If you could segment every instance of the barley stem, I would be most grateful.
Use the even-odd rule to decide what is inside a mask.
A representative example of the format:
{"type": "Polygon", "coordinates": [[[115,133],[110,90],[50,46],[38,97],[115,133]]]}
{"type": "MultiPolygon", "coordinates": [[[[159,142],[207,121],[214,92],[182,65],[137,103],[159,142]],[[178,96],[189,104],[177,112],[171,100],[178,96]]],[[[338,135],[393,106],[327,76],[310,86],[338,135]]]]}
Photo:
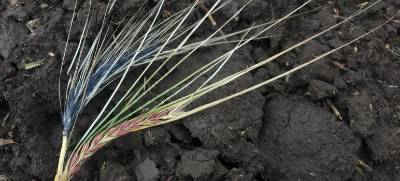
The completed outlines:
{"type": "Polygon", "coordinates": [[[60,152],[58,164],[57,173],[54,179],[54,181],[63,181],[67,180],[65,178],[64,170],[63,170],[65,158],[66,157],[66,153],[68,145],[68,140],[67,135],[63,135],[62,142],[62,144],[60,152]]]}

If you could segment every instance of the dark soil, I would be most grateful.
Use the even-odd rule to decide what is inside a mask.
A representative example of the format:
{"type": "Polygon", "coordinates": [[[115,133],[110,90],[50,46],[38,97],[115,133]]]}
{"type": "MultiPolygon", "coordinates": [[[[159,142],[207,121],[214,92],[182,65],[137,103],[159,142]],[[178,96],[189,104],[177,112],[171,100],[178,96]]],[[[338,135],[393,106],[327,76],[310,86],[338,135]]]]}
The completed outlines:
{"type": "MultiPolygon", "coordinates": [[[[116,141],[95,154],[78,174],[75,180],[239,180],[264,180],[279,181],[283,180],[376,181],[400,181],[400,24],[398,19],[368,37],[291,76],[209,110],[200,113],[173,124],[166,125],[131,134],[116,141]],[[333,104],[341,115],[336,115],[332,109],[333,104]]],[[[0,146],[0,180],[51,180],[55,172],[60,144],[61,126],[57,80],[74,0],[0,0],[0,138],[15,140],[15,144],[0,146]],[[25,64],[43,60],[42,65],[26,71],[25,64]],[[29,30],[27,22],[34,23],[29,30]]],[[[221,73],[221,77],[228,75],[288,47],[321,30],[342,20],[334,14],[346,17],[358,10],[362,1],[338,0],[332,4],[327,1],[314,2],[305,8],[306,13],[281,24],[269,31],[267,35],[281,35],[274,38],[253,42],[239,51],[221,73]]],[[[196,103],[200,104],[242,89],[278,74],[295,66],[306,60],[352,39],[380,24],[399,10],[400,0],[385,0],[364,15],[305,45],[218,91],[214,92],[196,103]]],[[[255,23],[265,22],[281,16],[300,5],[302,1],[276,0],[255,0],[241,16],[238,21],[223,31],[232,31],[255,23]]],[[[202,50],[193,57],[191,61],[175,74],[176,78],[219,53],[230,48],[230,44],[202,50]]],[[[85,128],[92,115],[96,113],[102,100],[101,95],[81,117],[77,127],[85,128]]],[[[135,9],[140,0],[120,0],[116,14],[122,15],[135,9]]],[[[217,17],[217,22],[221,22],[247,1],[237,0],[228,8],[223,9],[217,17]]],[[[72,48],[76,44],[82,23],[79,15],[72,33],[72,48]]],[[[103,0],[94,0],[94,6],[98,12],[104,11],[105,4],[103,0]]],[[[80,3],[78,12],[83,14],[87,10],[87,3],[80,3]]],[[[211,27],[203,27],[197,36],[211,31],[211,27]]],[[[67,55],[73,54],[71,47],[67,55]]]]}

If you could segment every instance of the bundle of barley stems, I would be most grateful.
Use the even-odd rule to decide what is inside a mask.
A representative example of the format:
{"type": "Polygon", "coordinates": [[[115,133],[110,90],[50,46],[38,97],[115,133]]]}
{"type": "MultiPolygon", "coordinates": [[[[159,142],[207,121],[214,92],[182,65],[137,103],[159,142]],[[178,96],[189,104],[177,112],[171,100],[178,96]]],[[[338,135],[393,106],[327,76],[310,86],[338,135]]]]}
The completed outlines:
{"type": "MultiPolygon", "coordinates": [[[[210,108],[251,91],[300,70],[361,39],[375,31],[391,21],[397,14],[364,34],[329,51],[323,52],[318,56],[286,72],[240,91],[214,101],[195,107],[190,106],[194,101],[260,67],[328,32],[364,13],[382,1],[379,0],[368,4],[347,18],[332,26],[270,57],[221,79],[214,80],[216,75],[221,71],[236,51],[255,39],[269,38],[263,36],[269,30],[280,23],[293,17],[313,1],[309,0],[279,19],[261,24],[256,24],[232,33],[221,33],[224,27],[236,20],[240,13],[248,7],[252,0],[248,2],[223,23],[219,24],[215,31],[199,40],[194,38],[195,32],[202,26],[207,23],[208,18],[230,4],[232,0],[216,0],[204,15],[194,20],[193,15],[198,9],[198,0],[167,16],[163,16],[163,9],[166,3],[175,3],[161,0],[149,11],[139,11],[126,20],[113,32],[109,22],[112,18],[112,13],[117,0],[109,0],[103,19],[102,24],[93,38],[88,38],[89,32],[94,33],[92,12],[88,11],[76,51],[72,59],[66,61],[64,52],[60,74],[67,74],[68,82],[65,89],[60,82],[60,99],[62,109],[63,131],[62,145],[55,180],[65,181],[71,179],[79,170],[84,162],[90,158],[94,153],[113,140],[129,133],[176,121],[206,109],[210,108]],[[178,68],[185,62],[190,61],[193,54],[205,47],[218,46],[222,44],[232,44],[231,48],[218,57],[205,61],[206,63],[180,80],[174,80],[175,84],[170,87],[164,89],[157,95],[150,95],[150,91],[158,87],[178,68]],[[112,87],[112,92],[86,131],[77,143],[73,147],[69,144],[79,115],[93,98],[106,87],[112,87]],[[130,70],[140,68],[139,74],[132,80],[127,78],[130,70]],[[201,81],[200,86],[193,88],[194,82],[201,81]],[[120,88],[128,82],[128,89],[120,88]],[[65,95],[61,96],[61,90],[65,90],[65,95]],[[191,91],[186,91],[189,87],[191,91]]],[[[75,9],[71,23],[72,27],[74,17],[78,14],[75,9]]],[[[67,42],[65,52],[68,46],[67,42]]]]}

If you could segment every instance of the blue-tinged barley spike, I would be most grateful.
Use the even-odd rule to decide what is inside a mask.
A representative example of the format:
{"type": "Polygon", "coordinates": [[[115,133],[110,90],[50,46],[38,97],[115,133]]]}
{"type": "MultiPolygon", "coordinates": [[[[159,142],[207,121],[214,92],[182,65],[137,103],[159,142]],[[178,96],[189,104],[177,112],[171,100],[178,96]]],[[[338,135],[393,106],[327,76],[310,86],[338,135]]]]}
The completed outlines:
{"type": "Polygon", "coordinates": [[[104,63],[97,66],[97,68],[88,78],[88,82],[85,89],[84,87],[83,81],[78,81],[76,85],[69,92],[69,98],[66,103],[65,112],[63,116],[64,134],[68,133],[74,121],[77,117],[80,112],[82,107],[90,101],[91,96],[97,93],[95,88],[103,86],[113,75],[117,71],[121,70],[125,70],[131,61],[133,61],[131,66],[136,66],[141,64],[152,58],[159,47],[158,44],[143,50],[139,52],[135,59],[135,60],[131,60],[134,56],[137,50],[132,50],[124,53],[120,58],[117,58],[113,61],[100,61],[104,63]],[[80,94],[77,92],[86,89],[85,94],[80,94]]]}
{"type": "MultiPolygon", "coordinates": [[[[100,85],[104,82],[99,82],[102,78],[106,78],[103,80],[106,80],[114,73],[124,67],[128,66],[130,60],[134,57],[136,50],[135,50],[124,53],[120,58],[115,61],[105,61],[105,63],[104,64],[99,66],[99,67],[95,72],[89,79],[88,85],[87,88],[87,93],[85,94],[90,95],[95,94],[94,89],[96,85],[100,85]]],[[[148,59],[153,57],[154,51],[159,47],[155,46],[146,49],[140,52],[139,53],[133,61],[132,66],[136,66],[137,64],[144,63],[143,60],[148,60],[148,59]]]]}

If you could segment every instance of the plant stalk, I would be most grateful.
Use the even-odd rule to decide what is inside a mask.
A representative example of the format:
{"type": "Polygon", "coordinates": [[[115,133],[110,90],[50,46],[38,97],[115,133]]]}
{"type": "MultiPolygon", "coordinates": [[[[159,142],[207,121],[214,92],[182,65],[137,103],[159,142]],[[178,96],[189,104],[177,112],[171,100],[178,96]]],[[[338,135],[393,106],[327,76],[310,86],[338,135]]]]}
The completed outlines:
{"type": "Polygon", "coordinates": [[[68,139],[67,135],[63,135],[62,142],[62,144],[60,152],[58,164],[57,173],[54,179],[54,181],[65,181],[67,180],[66,175],[63,169],[64,167],[64,163],[66,155],[67,147],[68,143],[68,139]]]}

